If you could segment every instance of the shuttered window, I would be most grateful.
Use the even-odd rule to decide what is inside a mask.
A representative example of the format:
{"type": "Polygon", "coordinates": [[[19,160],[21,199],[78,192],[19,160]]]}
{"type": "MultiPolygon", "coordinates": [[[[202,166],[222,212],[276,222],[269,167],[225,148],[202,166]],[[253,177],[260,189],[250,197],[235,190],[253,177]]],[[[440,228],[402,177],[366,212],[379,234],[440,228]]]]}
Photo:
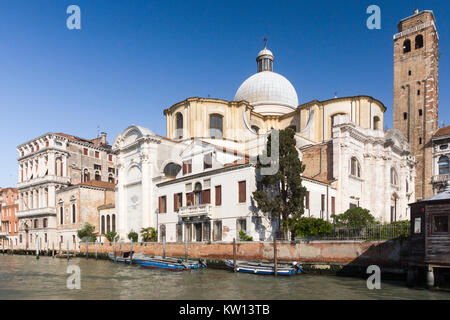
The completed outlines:
{"type": "Polygon", "coordinates": [[[182,207],[182,193],[177,193],[179,194],[174,194],[174,210],[175,212],[178,211],[179,208],[182,207]]]}
{"type": "Polygon", "coordinates": [[[194,196],[193,192],[189,193],[186,193],[186,205],[189,206],[193,206],[194,204],[194,196]]]}
{"type": "Polygon", "coordinates": [[[305,200],[305,209],[309,209],[310,208],[309,206],[309,202],[310,192],[308,191],[306,191],[305,200]]]}
{"type": "Polygon", "coordinates": [[[216,206],[220,206],[221,204],[222,199],[221,186],[216,186],[215,189],[215,204],[216,206]]]}
{"type": "Polygon", "coordinates": [[[163,196],[159,197],[159,213],[166,213],[166,207],[167,209],[166,202],[166,196],[163,196]]]}
{"type": "Polygon", "coordinates": [[[192,172],[192,160],[187,160],[189,161],[184,161],[183,164],[183,175],[188,174],[192,172]]]}
{"type": "Polygon", "coordinates": [[[210,190],[211,189],[206,189],[208,190],[203,190],[202,193],[202,204],[209,204],[211,203],[210,190]]]}
{"type": "Polygon", "coordinates": [[[239,203],[242,203],[246,202],[246,181],[240,181],[238,184],[238,191],[239,199],[239,203]]]}
{"type": "Polygon", "coordinates": [[[325,195],[322,194],[321,197],[321,210],[322,212],[325,211],[325,195]]]}

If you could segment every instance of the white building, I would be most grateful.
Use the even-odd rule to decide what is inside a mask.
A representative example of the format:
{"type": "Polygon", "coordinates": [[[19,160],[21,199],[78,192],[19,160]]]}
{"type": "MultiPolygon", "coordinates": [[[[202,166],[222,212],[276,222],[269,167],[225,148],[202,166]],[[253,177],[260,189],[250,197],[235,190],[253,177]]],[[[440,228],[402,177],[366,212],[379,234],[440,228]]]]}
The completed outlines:
{"type": "Polygon", "coordinates": [[[436,194],[444,191],[450,181],[450,126],[446,126],[437,130],[432,139],[432,161],[433,165],[432,172],[432,177],[433,193],[436,194]]]}
{"type": "Polygon", "coordinates": [[[254,158],[261,153],[266,143],[266,137],[274,129],[290,128],[294,130],[300,157],[306,166],[303,182],[308,191],[305,201],[305,216],[315,217],[330,220],[332,214],[342,213],[352,206],[360,206],[368,209],[381,221],[388,222],[407,218],[407,203],[415,201],[414,192],[415,162],[410,153],[409,145],[398,130],[383,131],[383,116],[386,108],[380,101],[368,96],[345,97],[322,101],[315,100],[299,106],[297,93],[291,83],[283,76],[273,72],[274,55],[265,48],[257,56],[258,73],[248,78],[239,88],[233,101],[193,97],[177,103],[164,111],[167,125],[167,137],[162,137],[143,127],[131,126],[116,138],[113,149],[116,154],[119,171],[116,199],[119,235],[124,239],[131,230],[139,232],[142,227],[154,227],[169,241],[229,241],[238,237],[238,232],[242,229],[256,240],[271,239],[278,223],[257,209],[252,194],[257,188],[254,158]]]}

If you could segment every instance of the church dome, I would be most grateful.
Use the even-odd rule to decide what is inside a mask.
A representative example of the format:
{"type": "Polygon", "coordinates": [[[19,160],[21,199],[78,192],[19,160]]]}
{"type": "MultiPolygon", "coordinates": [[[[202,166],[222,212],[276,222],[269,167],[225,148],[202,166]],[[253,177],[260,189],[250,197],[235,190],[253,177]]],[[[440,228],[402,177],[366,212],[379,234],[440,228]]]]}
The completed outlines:
{"type": "Polygon", "coordinates": [[[237,91],[235,95],[234,101],[240,101],[244,100],[254,107],[254,111],[263,115],[281,115],[291,112],[297,108],[298,104],[298,97],[296,91],[290,82],[286,78],[279,74],[272,71],[274,58],[272,52],[265,48],[258,54],[257,60],[258,64],[258,72],[244,81],[237,91]]]}

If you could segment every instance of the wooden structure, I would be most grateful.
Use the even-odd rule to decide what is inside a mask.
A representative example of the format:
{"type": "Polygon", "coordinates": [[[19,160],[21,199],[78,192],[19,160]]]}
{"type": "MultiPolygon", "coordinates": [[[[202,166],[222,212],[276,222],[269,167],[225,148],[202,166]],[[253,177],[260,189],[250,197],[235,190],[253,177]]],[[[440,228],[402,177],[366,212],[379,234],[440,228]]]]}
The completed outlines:
{"type": "MultiPolygon", "coordinates": [[[[434,285],[434,268],[450,268],[450,184],[444,191],[430,198],[419,201],[410,205],[411,209],[410,249],[409,264],[411,273],[416,268],[424,267],[427,268],[427,283],[430,287],[434,285]]],[[[413,277],[413,275],[409,275],[408,278],[413,277]]]]}

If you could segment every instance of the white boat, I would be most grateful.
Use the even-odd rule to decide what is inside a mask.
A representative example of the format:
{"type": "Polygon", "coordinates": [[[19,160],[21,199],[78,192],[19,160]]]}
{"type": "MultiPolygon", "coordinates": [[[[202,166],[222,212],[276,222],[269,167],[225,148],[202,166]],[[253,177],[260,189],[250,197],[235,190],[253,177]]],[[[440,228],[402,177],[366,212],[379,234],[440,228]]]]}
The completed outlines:
{"type": "MultiPolygon", "coordinates": [[[[275,265],[273,264],[253,262],[243,261],[236,261],[236,270],[237,272],[257,274],[264,275],[275,275],[275,265]]],[[[296,261],[289,265],[283,265],[277,264],[277,275],[292,275],[303,272],[301,268],[296,261]]],[[[234,265],[233,260],[225,260],[225,264],[229,269],[234,270],[234,265]]]]}

